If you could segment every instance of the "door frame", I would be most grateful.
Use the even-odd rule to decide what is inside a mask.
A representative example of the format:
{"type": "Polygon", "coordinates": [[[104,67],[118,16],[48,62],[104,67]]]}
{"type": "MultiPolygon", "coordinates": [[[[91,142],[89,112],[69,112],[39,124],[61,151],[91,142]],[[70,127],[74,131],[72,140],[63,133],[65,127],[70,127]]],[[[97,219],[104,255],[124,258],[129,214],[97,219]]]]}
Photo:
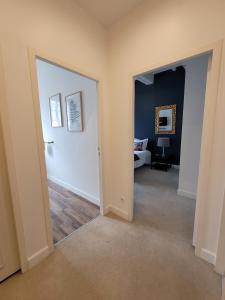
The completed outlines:
{"type": "Polygon", "coordinates": [[[103,195],[103,138],[102,130],[103,132],[102,119],[102,93],[103,95],[102,86],[102,81],[94,74],[87,73],[86,71],[81,70],[75,66],[69,64],[47,54],[37,50],[29,48],[28,50],[32,91],[36,129],[36,139],[38,148],[38,152],[40,171],[41,175],[42,197],[44,209],[45,217],[45,225],[48,245],[50,252],[54,251],[54,246],[52,232],[52,227],[48,192],[47,173],[45,159],[43,140],[43,133],[42,128],[40,107],[39,94],[36,61],[38,59],[62,68],[64,69],[93,80],[97,83],[97,108],[98,130],[98,140],[99,162],[99,180],[100,202],[100,212],[103,216],[106,213],[105,206],[103,195]]]}
{"type": "MultiPolygon", "coordinates": [[[[221,220],[220,229],[218,246],[217,253],[217,257],[216,261],[215,268],[216,271],[224,276],[225,274],[225,194],[224,192],[223,207],[222,206],[221,220]]],[[[223,279],[223,287],[225,287],[225,279],[223,279]]],[[[225,293],[225,288],[224,291],[225,293]]]]}
{"type": "Polygon", "coordinates": [[[14,216],[16,234],[17,238],[18,249],[18,253],[20,261],[20,267],[23,273],[28,269],[28,265],[25,247],[24,231],[23,227],[22,216],[18,196],[18,191],[15,168],[14,159],[13,149],[11,141],[12,140],[9,121],[9,114],[7,101],[5,101],[7,97],[5,86],[6,86],[5,81],[4,68],[2,51],[2,47],[0,44],[0,107],[2,114],[1,113],[2,128],[2,132],[4,145],[6,156],[6,162],[8,171],[10,190],[11,194],[12,208],[14,216]]]}
{"type": "Polygon", "coordinates": [[[134,170],[133,151],[134,129],[135,96],[134,81],[137,76],[141,75],[161,69],[163,67],[168,67],[174,64],[181,63],[186,60],[206,54],[212,54],[212,58],[209,66],[208,67],[208,71],[210,70],[210,74],[208,72],[206,88],[204,113],[202,134],[201,149],[200,153],[199,176],[196,202],[195,219],[193,238],[193,243],[195,246],[195,252],[196,256],[203,257],[202,249],[203,247],[204,229],[207,222],[206,216],[204,214],[205,201],[209,184],[210,176],[209,172],[207,172],[209,163],[211,160],[213,150],[214,130],[213,126],[210,124],[215,124],[216,109],[217,103],[219,84],[222,52],[223,40],[218,41],[199,49],[196,49],[179,56],[171,57],[165,61],[159,62],[153,65],[148,66],[140,70],[132,72],[129,76],[129,99],[131,99],[130,103],[129,114],[130,118],[129,129],[130,134],[129,141],[129,158],[128,162],[129,164],[128,168],[129,176],[129,199],[131,199],[128,204],[128,216],[129,220],[133,220],[134,208],[134,199],[133,195],[134,191],[134,170]]]}

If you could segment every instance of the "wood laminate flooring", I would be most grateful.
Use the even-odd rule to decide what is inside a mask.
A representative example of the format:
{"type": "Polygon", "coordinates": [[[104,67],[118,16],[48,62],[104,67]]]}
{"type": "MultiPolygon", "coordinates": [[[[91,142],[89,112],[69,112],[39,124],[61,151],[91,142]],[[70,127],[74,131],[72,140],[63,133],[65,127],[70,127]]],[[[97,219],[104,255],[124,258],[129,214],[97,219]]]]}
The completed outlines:
{"type": "Polygon", "coordinates": [[[52,221],[53,235],[53,239],[54,243],[56,243],[63,239],[81,226],[87,223],[98,216],[100,213],[99,207],[91,203],[77,195],[56,184],[49,180],[48,183],[49,196],[51,215],[52,221]]]}

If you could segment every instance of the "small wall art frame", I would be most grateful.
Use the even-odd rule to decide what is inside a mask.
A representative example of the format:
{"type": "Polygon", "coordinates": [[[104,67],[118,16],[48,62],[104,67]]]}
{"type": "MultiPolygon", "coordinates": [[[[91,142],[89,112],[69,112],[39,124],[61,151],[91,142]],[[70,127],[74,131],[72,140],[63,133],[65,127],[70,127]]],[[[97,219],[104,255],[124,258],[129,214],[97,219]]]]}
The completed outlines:
{"type": "Polygon", "coordinates": [[[54,129],[55,128],[63,127],[62,115],[61,98],[61,94],[59,93],[54,95],[50,97],[49,96],[49,101],[50,113],[51,125],[54,129]]]}
{"type": "Polygon", "coordinates": [[[73,131],[78,132],[83,131],[83,121],[82,102],[82,92],[80,91],[69,95],[65,97],[66,103],[67,121],[68,131],[73,131]]]}
{"type": "Polygon", "coordinates": [[[176,132],[176,105],[169,105],[165,106],[155,107],[155,134],[175,134],[176,132]]]}

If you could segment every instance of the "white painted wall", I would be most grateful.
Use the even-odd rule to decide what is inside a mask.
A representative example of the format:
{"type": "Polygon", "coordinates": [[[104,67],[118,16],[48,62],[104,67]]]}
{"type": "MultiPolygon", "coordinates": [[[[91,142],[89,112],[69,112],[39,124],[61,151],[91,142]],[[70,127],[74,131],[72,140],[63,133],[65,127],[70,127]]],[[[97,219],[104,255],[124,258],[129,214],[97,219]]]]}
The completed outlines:
{"type": "Polygon", "coordinates": [[[198,181],[199,167],[201,144],[202,131],[205,97],[205,92],[207,77],[209,55],[206,55],[201,57],[195,58],[189,61],[185,62],[185,85],[184,98],[183,119],[182,130],[181,151],[180,164],[179,181],[178,194],[186,196],[191,198],[196,199],[198,181]]]}
{"type": "Polygon", "coordinates": [[[19,1],[9,0],[2,0],[0,6],[0,33],[1,39],[0,44],[3,62],[5,98],[1,107],[4,111],[4,128],[7,128],[6,139],[7,149],[7,157],[10,161],[10,181],[13,199],[17,213],[17,217],[21,219],[20,240],[24,255],[24,266],[28,267],[49,253],[48,238],[47,234],[42,189],[42,180],[40,170],[36,128],[28,52],[29,48],[37,50],[52,58],[71,66],[75,69],[99,80],[100,120],[102,131],[101,139],[104,144],[104,154],[103,171],[104,183],[103,192],[105,201],[107,201],[106,182],[110,182],[108,175],[110,157],[106,157],[110,151],[109,140],[109,108],[107,104],[108,100],[106,88],[107,72],[107,39],[106,30],[91,16],[86,12],[73,0],[38,0],[23,0],[19,1]]]}
{"type": "Polygon", "coordinates": [[[98,145],[97,90],[97,82],[51,64],[45,62],[41,60],[37,60],[37,65],[39,92],[42,121],[42,125],[44,141],[54,141],[54,144],[46,145],[45,152],[46,163],[48,178],[65,187],[92,202],[98,205],[100,204],[99,187],[99,166],[98,145]],[[69,132],[67,128],[66,108],[65,97],[66,96],[78,91],[82,91],[82,100],[83,116],[84,132],[69,132]],[[63,127],[59,128],[52,128],[51,123],[49,107],[49,97],[61,92],[61,97],[63,121],[63,127]]]}

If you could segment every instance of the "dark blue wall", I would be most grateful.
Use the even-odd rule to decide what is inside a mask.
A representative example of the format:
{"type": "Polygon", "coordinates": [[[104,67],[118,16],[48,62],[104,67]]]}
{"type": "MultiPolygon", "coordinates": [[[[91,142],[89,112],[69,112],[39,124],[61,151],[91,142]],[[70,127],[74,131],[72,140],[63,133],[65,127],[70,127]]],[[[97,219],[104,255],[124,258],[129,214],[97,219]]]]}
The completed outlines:
{"type": "Polygon", "coordinates": [[[138,81],[135,82],[135,137],[140,139],[148,137],[150,141],[148,148],[154,153],[161,153],[161,148],[156,147],[157,139],[159,137],[170,137],[171,147],[165,149],[167,155],[171,155],[173,164],[179,164],[180,162],[181,135],[182,131],[183,105],[184,95],[185,71],[183,67],[178,67],[176,71],[169,70],[155,75],[154,85],[145,85],[138,81]],[[176,129],[176,134],[172,135],[155,135],[155,106],[172,105],[177,104],[176,129]]]}

